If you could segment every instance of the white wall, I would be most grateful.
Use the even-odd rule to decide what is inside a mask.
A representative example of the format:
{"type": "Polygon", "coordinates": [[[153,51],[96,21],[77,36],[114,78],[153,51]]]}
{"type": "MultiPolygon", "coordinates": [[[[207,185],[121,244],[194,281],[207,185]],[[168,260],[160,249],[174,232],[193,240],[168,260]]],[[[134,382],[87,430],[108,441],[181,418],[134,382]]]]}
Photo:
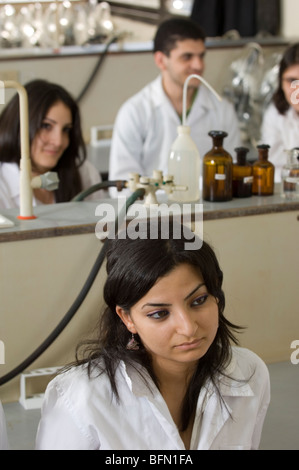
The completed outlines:
{"type": "Polygon", "coordinates": [[[282,14],[281,23],[281,34],[282,36],[291,40],[298,40],[299,33],[298,26],[299,8],[299,4],[298,0],[281,0],[281,16],[282,14]]]}
{"type": "MultiPolygon", "coordinates": [[[[154,64],[152,52],[141,52],[139,53],[112,53],[107,56],[95,80],[80,104],[82,114],[85,139],[89,140],[91,126],[113,123],[117,112],[122,103],[129,97],[138,91],[147,83],[157,76],[158,70],[154,64]]],[[[5,75],[13,74],[22,85],[33,78],[43,78],[59,83],[70,91],[76,98],[88,79],[98,60],[98,56],[71,56],[65,57],[53,55],[45,58],[16,59],[12,60],[0,61],[0,79],[5,75]]],[[[211,49],[207,53],[205,78],[221,93],[231,62],[241,55],[243,47],[235,48],[211,49]]],[[[284,49],[276,46],[264,48],[265,54],[284,49]]],[[[6,103],[12,94],[12,90],[5,91],[6,103]]]]}
{"type": "MultiPolygon", "coordinates": [[[[155,66],[151,52],[142,52],[138,53],[112,53],[107,56],[94,82],[80,104],[82,113],[84,134],[87,142],[89,141],[91,126],[107,124],[112,124],[120,105],[128,98],[156,76],[158,72],[155,66]]],[[[68,57],[53,54],[47,57],[32,57],[28,59],[18,58],[5,59],[6,55],[10,51],[6,50],[0,55],[0,80],[11,79],[16,80],[23,84],[34,78],[45,78],[65,86],[76,98],[84,86],[95,66],[99,57],[97,55],[67,56],[68,57]]],[[[242,54],[242,47],[230,47],[232,48],[209,49],[206,60],[206,69],[205,78],[215,87],[217,91],[221,92],[230,63],[242,54]]],[[[299,33],[296,22],[299,15],[299,0],[282,0],[282,32],[283,36],[299,40],[299,33]]],[[[141,25],[136,22],[117,18],[116,23],[117,30],[131,31],[131,34],[127,40],[133,42],[151,40],[156,28],[152,25],[141,25]]],[[[264,48],[265,53],[269,54],[275,51],[283,51],[283,47],[274,46],[264,48]]],[[[7,101],[13,93],[9,90],[5,92],[7,101]]],[[[4,107],[0,104],[0,110],[4,107]]]]}

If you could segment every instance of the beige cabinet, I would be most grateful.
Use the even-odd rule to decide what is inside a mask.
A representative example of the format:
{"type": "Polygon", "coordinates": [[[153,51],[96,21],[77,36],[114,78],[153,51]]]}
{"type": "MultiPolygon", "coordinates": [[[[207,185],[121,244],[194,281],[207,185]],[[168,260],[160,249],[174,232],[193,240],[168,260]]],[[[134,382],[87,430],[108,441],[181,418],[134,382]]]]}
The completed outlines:
{"type": "Polygon", "coordinates": [[[239,337],[242,346],[252,349],[257,353],[267,362],[289,360],[292,351],[290,347],[292,341],[299,338],[299,302],[298,297],[299,275],[299,251],[298,247],[299,231],[298,211],[294,211],[214,220],[204,222],[204,238],[214,246],[224,273],[224,289],[226,296],[226,314],[230,321],[247,327],[239,337]]]}

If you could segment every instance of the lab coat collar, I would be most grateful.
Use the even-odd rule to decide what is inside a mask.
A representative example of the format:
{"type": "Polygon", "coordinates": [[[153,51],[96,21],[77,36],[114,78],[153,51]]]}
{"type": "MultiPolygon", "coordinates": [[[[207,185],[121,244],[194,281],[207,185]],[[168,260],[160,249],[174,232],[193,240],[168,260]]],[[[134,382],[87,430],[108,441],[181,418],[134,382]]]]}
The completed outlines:
{"type": "Polygon", "coordinates": [[[207,89],[205,85],[201,84],[199,88],[196,96],[186,120],[187,125],[191,126],[196,123],[201,116],[205,116],[209,111],[214,111],[217,109],[216,102],[217,98],[212,95],[211,91],[207,89]]]}
{"type": "Polygon", "coordinates": [[[138,364],[134,365],[135,366],[125,364],[123,360],[120,363],[120,369],[127,384],[132,393],[137,397],[147,396],[151,395],[154,396],[158,391],[157,387],[155,386],[146,369],[138,364]],[[151,387],[151,390],[149,390],[148,383],[151,387]]]}
{"type": "MultiPolygon", "coordinates": [[[[216,102],[217,98],[208,90],[204,84],[200,84],[198,91],[187,119],[191,124],[194,119],[198,119],[198,115],[204,115],[207,111],[216,109],[216,102]]],[[[152,97],[154,105],[157,107],[161,106],[164,102],[171,103],[163,89],[162,82],[162,77],[160,74],[152,83],[152,97]]]]}
{"type": "MultiPolygon", "coordinates": [[[[213,442],[223,426],[229,418],[232,411],[226,399],[227,397],[248,396],[254,396],[253,392],[237,362],[233,353],[230,363],[225,369],[225,373],[236,380],[230,379],[221,375],[218,387],[223,400],[220,400],[213,382],[208,382],[201,390],[198,398],[195,419],[191,441],[191,449],[197,449],[208,450],[212,446],[213,442]]],[[[121,362],[121,370],[130,389],[135,396],[147,398],[154,414],[159,414],[159,418],[161,423],[168,435],[172,440],[177,449],[181,449],[183,444],[179,434],[173,423],[171,415],[163,398],[145,370],[138,366],[136,371],[132,366],[127,366],[121,362]],[[144,380],[137,371],[140,368],[151,385],[151,391],[147,386],[144,380]]]]}
{"type": "MultiPolygon", "coordinates": [[[[254,396],[252,389],[247,381],[248,377],[245,377],[237,362],[235,355],[233,354],[230,362],[224,372],[226,376],[222,375],[219,379],[219,389],[222,396],[254,396]]],[[[155,396],[159,393],[157,388],[154,384],[147,371],[136,363],[136,368],[132,366],[127,365],[121,360],[120,367],[123,375],[128,386],[134,395],[138,397],[145,396],[155,396]],[[150,391],[146,382],[146,381],[151,384],[151,389],[150,391]],[[144,380],[138,371],[144,376],[146,380],[144,380]]],[[[204,387],[205,391],[205,394],[212,395],[215,391],[215,386],[210,382],[204,387]]]]}
{"type": "MultiPolygon", "coordinates": [[[[216,437],[232,413],[227,397],[245,397],[254,396],[254,392],[249,384],[247,375],[245,376],[237,360],[237,355],[233,347],[232,358],[225,370],[225,374],[231,378],[222,375],[219,377],[218,388],[223,400],[220,399],[214,384],[210,381],[202,388],[198,398],[195,419],[191,441],[191,449],[206,450],[210,449],[216,437]]],[[[158,416],[162,426],[167,434],[173,441],[174,448],[179,449],[184,449],[183,444],[178,431],[174,425],[172,418],[165,402],[157,387],[153,383],[146,370],[138,365],[135,368],[122,362],[120,365],[122,373],[131,392],[137,397],[145,397],[148,401],[154,414],[158,416]],[[139,368],[151,385],[150,390],[138,372],[139,368]]]]}
{"type": "Polygon", "coordinates": [[[172,440],[174,449],[183,450],[184,446],[181,438],[172,418],[168,408],[161,394],[153,382],[146,370],[137,364],[136,369],[130,365],[126,366],[123,362],[120,365],[121,369],[127,384],[133,394],[137,397],[145,397],[147,400],[154,416],[156,416],[168,437],[172,440]],[[140,370],[150,385],[150,390],[144,380],[137,371],[140,370]]]}
{"type": "Polygon", "coordinates": [[[155,107],[159,107],[160,105],[166,101],[169,102],[169,100],[165,92],[164,91],[162,84],[162,75],[160,75],[151,83],[152,89],[152,91],[151,96],[155,107]]]}
{"type": "MultiPolygon", "coordinates": [[[[210,449],[216,437],[225,423],[230,417],[232,411],[226,399],[227,397],[248,396],[254,396],[253,392],[237,362],[235,356],[233,355],[229,365],[225,368],[225,374],[235,379],[235,381],[224,376],[220,376],[219,387],[220,394],[223,398],[223,401],[220,400],[214,385],[210,382],[201,390],[197,405],[196,419],[201,418],[201,422],[198,440],[197,450],[206,450],[210,449]]],[[[190,446],[194,446],[193,441],[190,446]]]]}

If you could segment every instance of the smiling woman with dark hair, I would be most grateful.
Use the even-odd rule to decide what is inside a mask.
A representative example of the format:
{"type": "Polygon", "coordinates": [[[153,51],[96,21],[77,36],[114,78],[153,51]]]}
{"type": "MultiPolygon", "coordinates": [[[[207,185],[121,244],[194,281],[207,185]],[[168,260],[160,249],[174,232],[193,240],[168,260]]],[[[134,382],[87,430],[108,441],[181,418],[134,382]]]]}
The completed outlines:
{"type": "Polygon", "coordinates": [[[170,223],[169,239],[163,238],[160,230],[156,239],[150,239],[150,223],[144,227],[145,238],[130,239],[126,233],[111,241],[107,256],[107,277],[104,287],[104,298],[107,306],[100,318],[99,325],[94,338],[79,345],[76,362],[68,366],[49,384],[45,395],[36,443],[36,449],[164,450],[235,449],[257,449],[259,444],[263,423],[269,402],[269,374],[264,362],[250,350],[230,345],[237,342],[235,334],[240,329],[224,317],[225,299],[222,287],[223,276],[214,252],[206,242],[202,242],[200,249],[186,249],[186,243],[196,237],[180,226],[180,237],[175,236],[170,223]]]}
{"type": "MultiPolygon", "coordinates": [[[[40,175],[48,171],[54,171],[58,173],[60,183],[57,191],[48,191],[44,189],[35,189],[33,204],[48,204],[56,202],[67,202],[80,192],[101,181],[100,175],[90,162],[86,160],[86,149],[82,134],[80,113],[78,105],[69,93],[60,85],[39,79],[30,82],[25,85],[28,97],[30,154],[32,169],[32,176],[40,175]]],[[[0,116],[0,207],[9,208],[19,206],[19,166],[21,157],[20,136],[19,99],[17,93],[6,106],[0,116]]],[[[99,198],[100,192],[93,194],[93,199],[99,198]]]]}
{"type": "Polygon", "coordinates": [[[288,159],[284,150],[291,150],[299,147],[299,43],[294,43],[286,49],[280,62],[278,78],[278,85],[271,102],[268,108],[265,112],[261,128],[261,139],[262,143],[270,145],[269,154],[269,160],[275,165],[275,182],[281,181],[281,174],[282,168],[288,159]]]}

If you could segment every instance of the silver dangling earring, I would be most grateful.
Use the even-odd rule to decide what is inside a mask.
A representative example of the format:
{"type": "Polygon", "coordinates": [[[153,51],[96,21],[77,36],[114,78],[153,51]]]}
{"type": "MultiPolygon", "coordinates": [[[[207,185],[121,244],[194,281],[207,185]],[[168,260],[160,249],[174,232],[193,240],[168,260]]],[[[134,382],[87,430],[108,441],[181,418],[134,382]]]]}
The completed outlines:
{"type": "Polygon", "coordinates": [[[132,336],[131,338],[127,344],[126,349],[129,350],[139,350],[139,345],[137,341],[135,340],[135,336],[132,332],[132,336]]]}

